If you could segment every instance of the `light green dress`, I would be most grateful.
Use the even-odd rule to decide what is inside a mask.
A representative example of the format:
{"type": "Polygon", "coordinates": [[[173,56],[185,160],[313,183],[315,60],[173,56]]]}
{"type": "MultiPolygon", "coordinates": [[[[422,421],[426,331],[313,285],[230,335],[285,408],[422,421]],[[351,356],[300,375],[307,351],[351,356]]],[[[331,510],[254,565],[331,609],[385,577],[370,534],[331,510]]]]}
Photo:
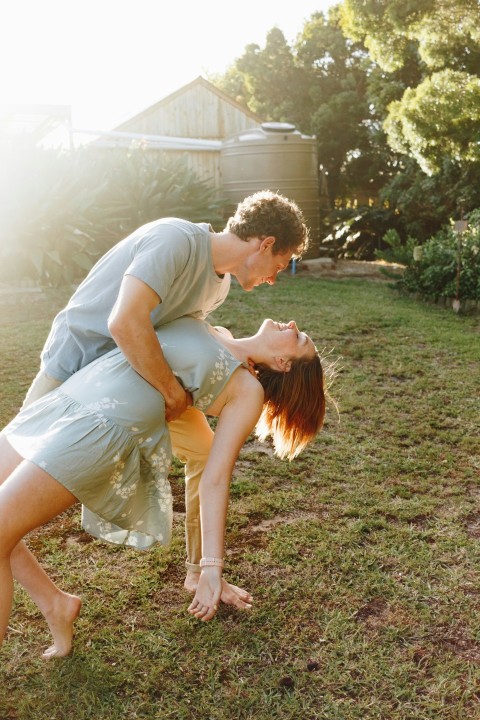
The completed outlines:
{"type": "MultiPolygon", "coordinates": [[[[156,542],[170,543],[172,520],[172,499],[168,476],[171,460],[171,447],[163,396],[133,370],[119,349],[115,349],[78,371],[58,388],[21,411],[4,431],[10,443],[20,455],[43,469],[68,489],[83,504],[82,527],[93,535],[111,542],[146,549],[156,542]]],[[[242,363],[231,355],[214,337],[206,321],[185,317],[162,326],[156,331],[166,359],[185,388],[192,392],[195,408],[205,411],[225,386],[232,374],[242,363]]]]}

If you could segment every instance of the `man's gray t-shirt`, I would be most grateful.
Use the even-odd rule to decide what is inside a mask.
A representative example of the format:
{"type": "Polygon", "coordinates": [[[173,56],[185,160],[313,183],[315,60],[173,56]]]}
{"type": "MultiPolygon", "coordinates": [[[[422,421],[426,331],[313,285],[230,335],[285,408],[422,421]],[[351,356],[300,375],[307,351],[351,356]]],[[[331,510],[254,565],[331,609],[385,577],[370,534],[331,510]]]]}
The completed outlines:
{"type": "Polygon", "coordinates": [[[230,274],[220,278],[215,272],[211,255],[210,226],[204,222],[198,224],[176,218],[165,218],[143,226],[117,244],[98,261],[75,292],[65,308],[56,316],[41,355],[42,369],[51,377],[63,381],[82,367],[114,348],[115,344],[108,330],[108,319],[117,298],[124,275],[133,275],[151,287],[162,300],[151,314],[153,328],[183,316],[191,316],[203,319],[224,301],[230,288],[230,274]]]}

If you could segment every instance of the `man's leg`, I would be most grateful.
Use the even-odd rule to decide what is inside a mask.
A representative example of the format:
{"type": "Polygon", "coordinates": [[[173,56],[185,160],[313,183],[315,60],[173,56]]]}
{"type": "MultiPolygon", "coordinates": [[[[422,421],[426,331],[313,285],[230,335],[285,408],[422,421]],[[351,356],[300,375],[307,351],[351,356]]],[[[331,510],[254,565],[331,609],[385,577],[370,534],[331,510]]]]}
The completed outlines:
{"type": "Polygon", "coordinates": [[[33,403],[35,401],[49,392],[53,390],[63,383],[49,376],[42,370],[40,370],[34,379],[25,397],[22,407],[22,409],[33,403]]]}
{"type": "Polygon", "coordinates": [[[187,558],[186,565],[188,570],[199,573],[202,554],[199,494],[199,483],[211,449],[214,435],[204,414],[195,408],[189,408],[181,417],[169,424],[174,455],[185,465],[185,492],[186,514],[185,527],[187,558]]]}
{"type": "MultiPolygon", "coordinates": [[[[191,592],[195,592],[200,572],[200,561],[202,554],[199,491],[200,480],[210,452],[214,435],[204,414],[195,408],[190,408],[178,419],[169,423],[169,427],[174,455],[185,465],[186,496],[186,516],[185,527],[187,558],[187,576],[185,582],[185,588],[191,592]]],[[[246,591],[224,581],[221,599],[224,603],[233,605],[242,609],[249,608],[253,597],[246,591]]]]}

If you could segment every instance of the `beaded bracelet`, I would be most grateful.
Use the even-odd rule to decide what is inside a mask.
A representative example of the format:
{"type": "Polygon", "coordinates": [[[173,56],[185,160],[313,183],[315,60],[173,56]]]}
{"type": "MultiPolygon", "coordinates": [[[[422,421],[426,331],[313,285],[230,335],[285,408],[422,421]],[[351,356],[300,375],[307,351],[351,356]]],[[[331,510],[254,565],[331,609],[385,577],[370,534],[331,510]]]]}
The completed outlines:
{"type": "Polygon", "coordinates": [[[205,557],[200,559],[200,567],[202,568],[211,566],[224,568],[224,560],[220,558],[210,557],[205,557]]]}

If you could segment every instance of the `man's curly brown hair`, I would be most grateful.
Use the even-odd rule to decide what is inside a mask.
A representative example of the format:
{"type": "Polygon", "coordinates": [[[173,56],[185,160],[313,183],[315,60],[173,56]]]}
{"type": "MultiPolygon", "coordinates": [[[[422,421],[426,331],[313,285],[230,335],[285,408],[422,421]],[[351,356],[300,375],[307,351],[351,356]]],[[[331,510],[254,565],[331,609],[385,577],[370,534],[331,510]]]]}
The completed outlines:
{"type": "Polygon", "coordinates": [[[234,234],[244,240],[254,237],[264,238],[272,235],[276,239],[272,249],[273,254],[284,253],[291,250],[293,257],[299,258],[306,251],[309,243],[308,230],[305,224],[303,213],[295,202],[280,194],[267,190],[257,192],[246,198],[238,204],[235,214],[229,218],[225,230],[234,234]]]}

